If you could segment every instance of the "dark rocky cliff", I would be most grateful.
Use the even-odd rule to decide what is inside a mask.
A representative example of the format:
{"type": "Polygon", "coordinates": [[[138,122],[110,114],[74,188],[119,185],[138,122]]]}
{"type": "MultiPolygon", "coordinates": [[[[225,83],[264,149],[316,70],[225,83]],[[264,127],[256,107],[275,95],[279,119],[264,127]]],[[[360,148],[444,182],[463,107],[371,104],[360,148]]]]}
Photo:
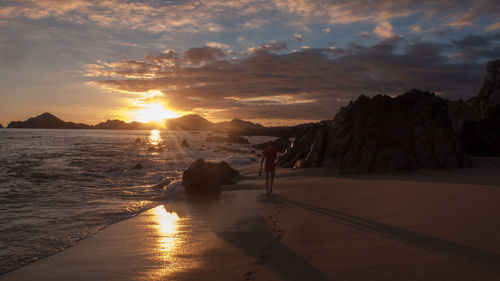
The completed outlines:
{"type": "Polygon", "coordinates": [[[466,149],[467,153],[482,156],[500,156],[500,60],[495,60],[487,63],[486,68],[486,73],[476,101],[475,109],[480,118],[471,119],[463,123],[460,133],[466,149]]]}
{"type": "Polygon", "coordinates": [[[341,109],[332,122],[325,121],[318,124],[301,137],[295,140],[286,152],[279,160],[278,165],[285,167],[295,167],[300,168],[326,166],[340,173],[362,173],[385,172],[423,168],[447,168],[466,167],[470,164],[461,145],[457,134],[453,129],[452,124],[448,116],[447,101],[430,93],[414,89],[395,98],[379,95],[371,98],[362,96],[341,109]]]}

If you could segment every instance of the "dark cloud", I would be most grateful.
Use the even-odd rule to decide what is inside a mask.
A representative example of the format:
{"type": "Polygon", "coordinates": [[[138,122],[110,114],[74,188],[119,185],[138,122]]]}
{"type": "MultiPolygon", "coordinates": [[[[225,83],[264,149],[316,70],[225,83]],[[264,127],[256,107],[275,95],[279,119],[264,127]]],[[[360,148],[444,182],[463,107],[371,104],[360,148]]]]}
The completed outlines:
{"type": "MultiPolygon", "coordinates": [[[[450,98],[464,98],[476,95],[481,81],[484,69],[484,64],[468,61],[459,61],[448,57],[447,52],[453,45],[427,42],[408,43],[400,39],[396,38],[382,41],[370,46],[352,44],[342,49],[309,49],[291,53],[279,54],[264,50],[252,53],[246,57],[234,60],[212,60],[223,55],[215,50],[203,47],[190,49],[187,53],[193,50],[203,50],[197,61],[208,62],[199,66],[184,64],[193,60],[192,56],[185,56],[183,67],[167,68],[160,64],[162,60],[149,57],[149,64],[135,64],[140,69],[156,62],[150,72],[156,72],[154,77],[144,77],[140,79],[114,79],[102,80],[97,82],[104,87],[127,91],[142,92],[154,89],[164,91],[171,106],[177,109],[189,111],[198,108],[215,111],[214,116],[219,117],[237,114],[242,118],[257,119],[275,118],[300,119],[321,119],[332,118],[341,106],[362,94],[369,95],[381,94],[396,95],[413,88],[433,91],[450,98]]],[[[478,47],[470,42],[469,37],[453,43],[462,48],[472,45],[478,47]]]]}
{"type": "Polygon", "coordinates": [[[499,34],[494,34],[492,35],[486,35],[482,36],[478,35],[469,35],[465,36],[462,40],[452,40],[453,44],[457,47],[457,52],[453,55],[455,57],[467,60],[474,59],[474,60],[481,59],[486,59],[488,60],[498,58],[500,55],[500,45],[496,41],[500,40],[499,34]]]}
{"type": "Polygon", "coordinates": [[[226,54],[220,49],[214,47],[204,46],[205,47],[192,48],[184,52],[184,57],[186,61],[187,62],[191,64],[198,65],[215,60],[221,58],[225,57],[226,54]]]}
{"type": "Polygon", "coordinates": [[[178,63],[180,58],[178,54],[174,50],[168,49],[169,50],[165,50],[162,54],[158,55],[151,54],[146,57],[147,60],[152,61],[157,64],[160,65],[167,65],[171,66],[174,65],[178,63]]]}
{"type": "Polygon", "coordinates": [[[406,55],[411,56],[425,60],[443,59],[442,58],[441,54],[443,50],[444,49],[442,44],[427,42],[417,42],[417,43],[407,46],[406,55]]]}

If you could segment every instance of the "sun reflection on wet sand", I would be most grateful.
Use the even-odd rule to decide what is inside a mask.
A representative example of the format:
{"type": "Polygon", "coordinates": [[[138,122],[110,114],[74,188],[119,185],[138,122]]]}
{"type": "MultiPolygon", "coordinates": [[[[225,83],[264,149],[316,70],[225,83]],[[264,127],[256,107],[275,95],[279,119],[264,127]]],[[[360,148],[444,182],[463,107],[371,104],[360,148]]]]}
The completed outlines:
{"type": "Polygon", "coordinates": [[[164,206],[159,206],[151,210],[151,225],[153,238],[151,242],[154,243],[154,251],[150,254],[151,262],[150,270],[138,276],[138,280],[161,280],[173,273],[185,270],[195,265],[195,263],[185,265],[186,261],[181,258],[185,247],[185,232],[181,229],[185,228],[186,218],[180,218],[176,212],[168,212],[164,206]]]}
{"type": "Polygon", "coordinates": [[[161,135],[159,130],[151,130],[151,134],[149,138],[151,144],[156,145],[160,144],[162,141],[161,135]]]}
{"type": "Polygon", "coordinates": [[[159,237],[158,238],[158,248],[161,251],[169,251],[174,250],[174,248],[178,239],[177,233],[178,231],[179,216],[174,212],[168,212],[161,206],[154,209],[155,218],[158,223],[156,226],[158,230],[159,237]]]}

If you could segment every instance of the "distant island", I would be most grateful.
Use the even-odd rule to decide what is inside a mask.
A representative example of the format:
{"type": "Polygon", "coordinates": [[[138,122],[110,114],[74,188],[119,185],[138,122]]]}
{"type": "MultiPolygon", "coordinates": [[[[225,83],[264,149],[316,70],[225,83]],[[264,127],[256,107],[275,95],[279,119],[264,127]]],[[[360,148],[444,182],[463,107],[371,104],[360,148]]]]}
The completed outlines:
{"type": "Polygon", "coordinates": [[[128,123],[121,120],[109,120],[93,125],[63,121],[63,120],[50,113],[46,112],[34,117],[32,117],[24,121],[13,121],[8,124],[7,128],[24,128],[47,129],[90,129],[113,130],[146,130],[166,128],[170,130],[193,131],[211,131],[223,133],[242,135],[262,135],[286,137],[295,135],[311,124],[305,124],[294,126],[265,127],[263,125],[239,119],[215,123],[208,120],[196,114],[185,115],[179,118],[165,119],[164,122],[165,127],[155,122],[142,123],[134,121],[128,123]]]}

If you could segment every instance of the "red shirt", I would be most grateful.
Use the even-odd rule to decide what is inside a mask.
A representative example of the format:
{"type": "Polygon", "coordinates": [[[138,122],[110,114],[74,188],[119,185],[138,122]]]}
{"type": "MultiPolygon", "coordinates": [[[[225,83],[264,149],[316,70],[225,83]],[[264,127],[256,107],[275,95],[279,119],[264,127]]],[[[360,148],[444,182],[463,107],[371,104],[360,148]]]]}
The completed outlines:
{"type": "Polygon", "coordinates": [[[269,147],[265,149],[263,155],[263,159],[265,159],[265,169],[268,170],[274,170],[275,168],[275,164],[274,160],[276,159],[277,155],[277,154],[276,150],[272,147],[269,147]]]}

